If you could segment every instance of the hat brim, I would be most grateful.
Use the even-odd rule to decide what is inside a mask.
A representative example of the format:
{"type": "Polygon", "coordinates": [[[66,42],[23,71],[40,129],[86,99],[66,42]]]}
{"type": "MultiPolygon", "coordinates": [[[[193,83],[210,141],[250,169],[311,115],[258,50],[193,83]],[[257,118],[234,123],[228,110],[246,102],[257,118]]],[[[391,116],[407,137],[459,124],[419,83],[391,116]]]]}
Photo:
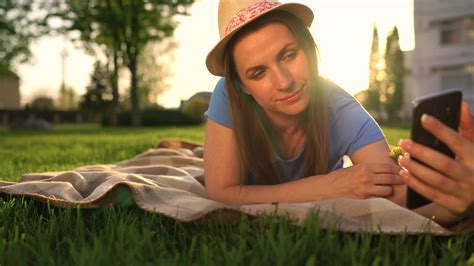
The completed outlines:
{"type": "Polygon", "coordinates": [[[224,55],[227,44],[232,37],[244,26],[250,23],[257,18],[267,13],[279,10],[288,12],[299,18],[307,27],[311,26],[312,22],[314,18],[314,15],[310,8],[302,4],[294,3],[285,3],[287,4],[282,4],[266,11],[256,16],[250,20],[242,24],[231,32],[218,42],[216,46],[210,51],[206,59],[206,65],[210,73],[217,76],[224,76],[224,55]]]}

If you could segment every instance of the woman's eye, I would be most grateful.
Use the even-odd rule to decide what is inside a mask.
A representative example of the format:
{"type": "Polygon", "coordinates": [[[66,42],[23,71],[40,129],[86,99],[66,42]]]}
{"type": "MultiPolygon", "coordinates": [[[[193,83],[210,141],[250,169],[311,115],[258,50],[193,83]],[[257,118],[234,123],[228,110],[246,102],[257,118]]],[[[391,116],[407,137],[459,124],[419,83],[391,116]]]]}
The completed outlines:
{"type": "Polygon", "coordinates": [[[252,79],[257,80],[259,80],[263,78],[265,71],[263,70],[261,70],[256,72],[252,75],[252,79]]]}
{"type": "Polygon", "coordinates": [[[292,51],[294,52],[290,52],[285,55],[283,59],[284,61],[289,60],[291,60],[295,58],[296,56],[296,52],[292,51]]]}

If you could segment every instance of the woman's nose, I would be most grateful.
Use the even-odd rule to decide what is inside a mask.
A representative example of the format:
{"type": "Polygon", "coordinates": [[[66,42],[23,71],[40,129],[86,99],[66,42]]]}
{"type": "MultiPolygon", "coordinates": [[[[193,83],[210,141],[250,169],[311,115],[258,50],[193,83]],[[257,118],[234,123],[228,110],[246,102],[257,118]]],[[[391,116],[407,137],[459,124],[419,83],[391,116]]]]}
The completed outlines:
{"type": "Polygon", "coordinates": [[[282,91],[289,90],[291,89],[293,82],[293,78],[290,71],[287,69],[283,67],[278,67],[275,69],[274,76],[274,84],[277,89],[282,91]]]}

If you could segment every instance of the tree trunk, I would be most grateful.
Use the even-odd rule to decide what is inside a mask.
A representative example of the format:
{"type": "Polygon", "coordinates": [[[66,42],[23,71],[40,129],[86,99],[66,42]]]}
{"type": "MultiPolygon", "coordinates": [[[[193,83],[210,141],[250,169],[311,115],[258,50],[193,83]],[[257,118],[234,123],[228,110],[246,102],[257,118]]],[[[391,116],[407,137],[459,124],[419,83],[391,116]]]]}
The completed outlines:
{"type": "Polygon", "coordinates": [[[115,127],[118,125],[118,114],[120,111],[119,93],[118,88],[118,70],[119,66],[118,61],[118,52],[117,45],[118,44],[114,43],[113,56],[113,66],[112,81],[111,83],[112,87],[113,103],[111,121],[112,126],[115,127]]]}
{"type": "Polygon", "coordinates": [[[137,59],[135,58],[130,58],[129,71],[130,69],[131,77],[131,88],[130,92],[131,96],[132,113],[132,126],[137,127],[141,126],[141,116],[139,104],[138,84],[137,73],[137,59]]]}

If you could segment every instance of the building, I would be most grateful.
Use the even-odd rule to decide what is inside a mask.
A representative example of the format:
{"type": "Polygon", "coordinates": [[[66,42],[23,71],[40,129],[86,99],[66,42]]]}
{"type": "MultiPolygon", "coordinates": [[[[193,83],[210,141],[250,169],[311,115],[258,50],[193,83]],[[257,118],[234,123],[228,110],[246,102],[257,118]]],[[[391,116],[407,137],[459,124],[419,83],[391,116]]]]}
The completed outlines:
{"type": "Polygon", "coordinates": [[[404,114],[408,116],[411,112],[411,100],[426,94],[452,88],[462,89],[464,99],[469,103],[471,110],[474,110],[474,0],[414,0],[415,49],[405,53],[405,58],[407,73],[405,81],[405,101],[404,114]]]}
{"type": "Polygon", "coordinates": [[[0,109],[18,110],[21,109],[20,102],[19,82],[20,80],[18,76],[14,73],[10,71],[4,70],[0,70],[0,109]]]}

